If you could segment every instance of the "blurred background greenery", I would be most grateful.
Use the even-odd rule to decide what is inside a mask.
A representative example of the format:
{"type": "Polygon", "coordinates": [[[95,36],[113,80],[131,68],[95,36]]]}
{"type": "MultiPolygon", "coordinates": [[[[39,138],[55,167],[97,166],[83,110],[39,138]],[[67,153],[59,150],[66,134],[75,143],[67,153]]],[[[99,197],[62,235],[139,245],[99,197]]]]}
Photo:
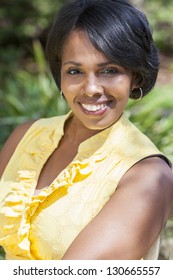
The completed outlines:
{"type": "MultiPolygon", "coordinates": [[[[64,0],[0,0],[0,106],[0,149],[15,126],[29,119],[33,119],[55,115],[60,115],[66,113],[69,109],[65,102],[59,97],[59,93],[51,76],[49,70],[46,60],[44,50],[48,31],[55,15],[64,2],[68,2],[64,0]]],[[[158,147],[162,151],[173,161],[173,57],[173,38],[172,34],[173,26],[173,0],[131,0],[136,6],[144,10],[151,24],[156,44],[160,52],[161,65],[158,80],[155,87],[149,95],[139,102],[130,101],[127,110],[129,117],[158,147]]],[[[170,258],[170,253],[160,252],[163,258],[170,258]]],[[[164,242],[167,234],[165,231],[164,242]]],[[[170,235],[170,223],[169,226],[169,237],[170,235]]],[[[0,259],[2,254],[0,250],[0,259]]]]}

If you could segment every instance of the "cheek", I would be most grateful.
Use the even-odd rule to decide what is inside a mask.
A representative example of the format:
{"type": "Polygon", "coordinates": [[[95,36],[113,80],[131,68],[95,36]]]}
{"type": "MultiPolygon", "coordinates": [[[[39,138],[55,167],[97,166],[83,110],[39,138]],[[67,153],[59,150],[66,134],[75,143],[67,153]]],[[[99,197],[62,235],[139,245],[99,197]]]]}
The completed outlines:
{"type": "Polygon", "coordinates": [[[61,85],[61,89],[64,95],[66,101],[69,105],[73,103],[78,91],[77,90],[75,86],[74,86],[65,79],[63,79],[61,85]]]}
{"type": "Polygon", "coordinates": [[[81,84],[79,80],[73,77],[68,76],[68,77],[64,75],[65,76],[62,76],[61,82],[61,86],[62,90],[64,93],[64,95],[67,91],[67,93],[71,93],[72,95],[77,93],[78,92],[79,92],[81,86],[80,86],[81,84]]]}
{"type": "Polygon", "coordinates": [[[131,91],[131,87],[129,82],[127,83],[124,81],[122,81],[118,83],[112,83],[112,86],[108,85],[110,89],[111,86],[111,88],[109,92],[111,94],[119,101],[124,101],[124,102],[128,101],[131,91]]]}
{"type": "Polygon", "coordinates": [[[121,75],[117,76],[111,79],[102,79],[103,84],[107,87],[111,88],[111,87],[117,90],[118,91],[123,91],[121,92],[125,91],[124,92],[130,91],[132,82],[132,77],[128,75],[121,75]]]}

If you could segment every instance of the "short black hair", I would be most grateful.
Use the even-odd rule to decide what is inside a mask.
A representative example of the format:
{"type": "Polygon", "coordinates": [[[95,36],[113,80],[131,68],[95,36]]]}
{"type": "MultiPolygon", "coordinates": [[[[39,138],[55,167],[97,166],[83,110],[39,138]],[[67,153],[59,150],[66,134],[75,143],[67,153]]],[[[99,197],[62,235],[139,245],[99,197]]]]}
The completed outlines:
{"type": "MultiPolygon", "coordinates": [[[[158,52],[156,47],[155,47],[150,26],[148,21],[144,13],[127,1],[123,0],[76,0],[65,5],[60,11],[50,31],[48,38],[46,49],[46,53],[52,74],[58,87],[60,88],[61,80],[61,57],[64,44],[70,33],[74,30],[83,30],[87,33],[90,40],[97,50],[103,53],[110,59],[116,63],[125,67],[133,71],[138,76],[138,84],[142,89],[144,97],[152,88],[155,84],[157,77],[159,66],[158,52]]],[[[139,98],[140,92],[135,89],[130,96],[131,98],[135,99],[139,98]]]]}

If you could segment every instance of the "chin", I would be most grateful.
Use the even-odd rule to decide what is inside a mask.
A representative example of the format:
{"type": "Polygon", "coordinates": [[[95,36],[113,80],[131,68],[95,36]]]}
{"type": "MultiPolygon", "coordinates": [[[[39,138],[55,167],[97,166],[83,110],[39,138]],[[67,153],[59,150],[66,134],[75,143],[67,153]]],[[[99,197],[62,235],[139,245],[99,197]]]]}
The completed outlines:
{"type": "Polygon", "coordinates": [[[101,131],[109,127],[117,121],[111,121],[113,122],[108,122],[104,123],[106,122],[102,123],[103,122],[97,123],[90,123],[84,124],[85,127],[91,130],[100,131],[101,131]]]}

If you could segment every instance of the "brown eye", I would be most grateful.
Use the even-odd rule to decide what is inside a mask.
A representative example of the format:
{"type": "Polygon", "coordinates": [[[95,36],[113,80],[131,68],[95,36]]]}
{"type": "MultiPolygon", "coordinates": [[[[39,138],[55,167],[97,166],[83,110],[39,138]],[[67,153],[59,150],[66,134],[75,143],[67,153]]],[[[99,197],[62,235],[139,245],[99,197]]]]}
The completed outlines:
{"type": "Polygon", "coordinates": [[[75,75],[83,73],[79,70],[75,69],[70,69],[69,71],[68,69],[68,73],[71,75],[75,75]]]}
{"type": "Polygon", "coordinates": [[[103,74],[113,75],[117,73],[119,71],[117,69],[109,68],[108,69],[104,69],[104,70],[100,72],[103,74]]]}

